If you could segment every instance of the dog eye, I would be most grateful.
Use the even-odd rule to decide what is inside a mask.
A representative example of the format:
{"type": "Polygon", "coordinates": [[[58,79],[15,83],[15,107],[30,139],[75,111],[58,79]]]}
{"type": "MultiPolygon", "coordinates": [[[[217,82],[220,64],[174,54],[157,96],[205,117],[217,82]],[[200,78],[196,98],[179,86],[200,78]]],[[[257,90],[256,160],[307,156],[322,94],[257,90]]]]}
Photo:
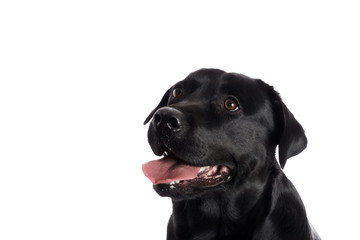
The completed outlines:
{"type": "Polygon", "coordinates": [[[237,111],[239,108],[238,104],[236,100],[234,98],[230,97],[231,98],[227,98],[224,103],[224,106],[226,110],[233,111],[237,111]]]}
{"type": "Polygon", "coordinates": [[[172,93],[173,97],[176,97],[174,98],[181,96],[183,92],[181,88],[175,88],[172,93]]]}

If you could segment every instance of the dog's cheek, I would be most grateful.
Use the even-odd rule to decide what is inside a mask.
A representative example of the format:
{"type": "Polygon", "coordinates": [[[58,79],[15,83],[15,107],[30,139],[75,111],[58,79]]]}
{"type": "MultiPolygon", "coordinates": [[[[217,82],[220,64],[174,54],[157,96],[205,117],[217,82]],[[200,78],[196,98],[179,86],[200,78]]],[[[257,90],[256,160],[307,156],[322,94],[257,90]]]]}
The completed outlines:
{"type": "Polygon", "coordinates": [[[204,165],[203,160],[207,158],[206,157],[209,151],[208,146],[203,139],[200,138],[196,136],[192,136],[185,139],[177,143],[175,140],[173,143],[174,147],[179,151],[176,152],[181,152],[181,156],[178,157],[180,157],[187,160],[196,165],[204,165]]]}

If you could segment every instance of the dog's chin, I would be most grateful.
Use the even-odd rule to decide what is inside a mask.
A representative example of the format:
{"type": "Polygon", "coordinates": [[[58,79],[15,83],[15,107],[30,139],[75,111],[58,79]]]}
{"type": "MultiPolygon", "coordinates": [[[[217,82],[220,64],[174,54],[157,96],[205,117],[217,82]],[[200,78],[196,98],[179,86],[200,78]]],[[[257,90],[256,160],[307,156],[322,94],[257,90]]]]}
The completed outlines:
{"type": "Polygon", "coordinates": [[[161,196],[170,197],[174,200],[179,200],[195,198],[200,195],[217,189],[221,189],[230,183],[234,176],[235,170],[233,164],[229,163],[222,163],[219,165],[206,165],[207,160],[201,161],[195,161],[198,162],[205,163],[204,165],[191,163],[187,160],[178,157],[168,149],[163,151],[164,158],[146,163],[143,166],[143,170],[145,174],[153,183],[154,190],[161,196]]]}
{"type": "Polygon", "coordinates": [[[185,180],[178,182],[167,183],[155,184],[153,186],[154,190],[161,196],[165,197],[169,197],[175,200],[179,200],[192,199],[200,196],[209,192],[216,191],[216,189],[222,189],[223,186],[231,181],[231,176],[227,174],[223,174],[215,180],[201,179],[201,178],[190,180],[185,180]]]}

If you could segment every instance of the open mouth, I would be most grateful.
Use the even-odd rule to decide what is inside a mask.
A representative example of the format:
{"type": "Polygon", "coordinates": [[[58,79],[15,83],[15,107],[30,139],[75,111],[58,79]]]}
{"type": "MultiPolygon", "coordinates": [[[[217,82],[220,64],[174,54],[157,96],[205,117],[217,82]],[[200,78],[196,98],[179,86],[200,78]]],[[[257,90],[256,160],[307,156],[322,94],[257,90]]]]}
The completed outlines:
{"type": "Polygon", "coordinates": [[[143,164],[142,168],[145,176],[149,178],[153,184],[168,184],[170,188],[181,187],[212,187],[231,180],[231,169],[224,165],[202,166],[196,166],[190,165],[172,155],[168,155],[167,152],[162,159],[151,161],[143,164]]]}

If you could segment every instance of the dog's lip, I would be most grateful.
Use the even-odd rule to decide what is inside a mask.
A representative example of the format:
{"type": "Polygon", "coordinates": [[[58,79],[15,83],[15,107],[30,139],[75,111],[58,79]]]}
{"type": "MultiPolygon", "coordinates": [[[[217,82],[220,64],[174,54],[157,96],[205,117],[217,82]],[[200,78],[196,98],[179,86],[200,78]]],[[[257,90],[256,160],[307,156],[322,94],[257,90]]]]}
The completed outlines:
{"type": "Polygon", "coordinates": [[[163,189],[168,189],[168,191],[174,191],[179,190],[186,191],[193,188],[208,188],[215,187],[221,184],[229,182],[233,176],[229,168],[223,165],[215,165],[211,166],[201,167],[196,177],[191,179],[183,180],[172,181],[167,183],[163,183],[155,184],[163,189]]]}
{"type": "MultiPolygon", "coordinates": [[[[233,171],[235,167],[235,164],[229,161],[225,162],[215,165],[210,164],[208,165],[193,163],[181,157],[174,151],[169,147],[165,145],[164,144],[161,148],[160,154],[156,154],[156,155],[166,157],[172,157],[177,159],[177,161],[193,166],[200,167],[220,166],[224,166],[228,168],[231,171],[233,171]]],[[[198,161],[201,162],[206,162],[205,160],[203,161],[198,161]]]]}

